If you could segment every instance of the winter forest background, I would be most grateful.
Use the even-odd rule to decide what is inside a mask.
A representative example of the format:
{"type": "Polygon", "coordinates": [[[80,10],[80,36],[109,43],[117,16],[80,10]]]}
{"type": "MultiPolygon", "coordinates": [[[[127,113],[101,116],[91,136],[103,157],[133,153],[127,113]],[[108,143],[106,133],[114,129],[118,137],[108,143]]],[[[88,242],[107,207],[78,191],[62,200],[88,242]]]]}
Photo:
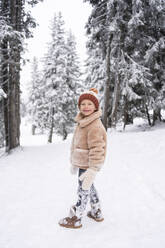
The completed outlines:
{"type": "Polygon", "coordinates": [[[57,247],[68,248],[165,248],[165,179],[165,76],[165,0],[0,0],[0,248],[53,248],[57,247]],[[81,92],[92,87],[98,88],[102,114],[102,121],[107,130],[107,154],[105,164],[94,180],[100,197],[104,221],[100,223],[96,223],[85,215],[82,221],[83,227],[78,230],[66,230],[58,225],[59,219],[67,216],[70,208],[77,200],[77,177],[70,174],[70,149],[74,126],[74,119],[77,112],[77,100],[81,92]],[[38,28],[41,28],[41,34],[34,47],[38,28]],[[76,30],[72,17],[76,18],[76,30]],[[56,8],[60,2],[63,8],[56,8]]]}
{"type": "Polygon", "coordinates": [[[60,135],[64,140],[73,130],[74,120],[77,110],[77,99],[82,90],[94,87],[98,89],[103,113],[102,121],[106,128],[116,127],[118,123],[122,124],[123,129],[137,117],[145,119],[151,127],[158,121],[164,121],[163,116],[165,105],[165,1],[161,0],[86,0],[91,6],[91,13],[85,24],[87,39],[86,47],[87,53],[85,61],[81,61],[77,50],[75,37],[71,30],[66,30],[62,12],[55,12],[50,27],[51,37],[42,60],[34,57],[31,68],[31,79],[28,88],[28,99],[23,99],[21,95],[20,78],[20,72],[25,63],[24,54],[26,40],[33,36],[32,31],[36,26],[37,21],[31,16],[30,8],[34,7],[40,0],[0,0],[0,148],[5,147],[7,152],[20,145],[20,124],[23,117],[31,124],[33,136],[37,133],[46,133],[48,142],[52,142],[53,133],[60,135]]]}

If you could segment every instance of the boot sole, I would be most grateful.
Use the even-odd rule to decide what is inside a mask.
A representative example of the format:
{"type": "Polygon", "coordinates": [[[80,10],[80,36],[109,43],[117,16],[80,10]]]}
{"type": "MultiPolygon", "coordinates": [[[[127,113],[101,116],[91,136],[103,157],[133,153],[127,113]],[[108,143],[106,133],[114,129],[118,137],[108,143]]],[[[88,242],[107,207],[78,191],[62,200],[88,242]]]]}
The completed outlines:
{"type": "Polygon", "coordinates": [[[64,224],[61,224],[59,223],[60,226],[67,228],[73,229],[77,229],[82,227],[82,225],[78,226],[68,226],[64,224]]]}
{"type": "Polygon", "coordinates": [[[94,217],[89,213],[87,213],[87,216],[92,219],[96,221],[96,222],[100,222],[104,221],[104,218],[100,219],[97,219],[94,217]]]}

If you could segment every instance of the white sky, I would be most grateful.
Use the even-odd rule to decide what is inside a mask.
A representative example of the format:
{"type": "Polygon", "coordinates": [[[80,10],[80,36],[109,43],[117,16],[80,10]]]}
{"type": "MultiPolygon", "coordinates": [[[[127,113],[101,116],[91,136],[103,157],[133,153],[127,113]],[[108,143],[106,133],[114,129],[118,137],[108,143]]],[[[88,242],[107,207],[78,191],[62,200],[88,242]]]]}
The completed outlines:
{"type": "MultiPolygon", "coordinates": [[[[32,15],[36,20],[39,25],[33,32],[34,38],[27,40],[28,45],[27,47],[28,51],[25,55],[25,58],[31,61],[34,56],[38,57],[38,59],[42,58],[46,51],[47,47],[47,42],[50,41],[50,31],[49,27],[50,25],[50,21],[53,17],[55,13],[61,11],[63,18],[65,22],[65,29],[67,30],[71,29],[72,33],[75,35],[77,44],[77,50],[82,62],[85,58],[86,54],[85,46],[86,38],[85,34],[86,30],[84,28],[89,16],[91,11],[91,7],[88,3],[84,3],[83,0],[46,0],[36,5],[32,10],[32,15]]],[[[30,81],[31,64],[27,63],[23,68],[21,75],[21,82],[23,93],[24,94],[26,90],[29,79],[30,81]]]]}

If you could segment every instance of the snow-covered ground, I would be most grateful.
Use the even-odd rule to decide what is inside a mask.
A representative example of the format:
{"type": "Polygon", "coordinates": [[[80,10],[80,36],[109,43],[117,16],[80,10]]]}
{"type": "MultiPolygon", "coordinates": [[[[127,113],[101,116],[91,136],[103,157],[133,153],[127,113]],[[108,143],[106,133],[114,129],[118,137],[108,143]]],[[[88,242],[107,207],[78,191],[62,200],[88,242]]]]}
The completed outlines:
{"type": "Polygon", "coordinates": [[[3,155],[0,159],[0,248],[71,248],[165,248],[165,124],[150,129],[136,122],[133,126],[127,127],[125,132],[113,131],[108,131],[108,150],[106,162],[100,173],[97,176],[95,184],[99,192],[100,197],[102,201],[102,205],[105,221],[101,223],[97,223],[85,216],[83,220],[83,228],[75,230],[62,228],[58,224],[59,219],[67,216],[70,206],[76,201],[77,181],[77,177],[70,174],[69,167],[69,153],[71,136],[64,142],[60,138],[54,137],[54,144],[46,144],[46,137],[41,135],[31,136],[28,127],[23,130],[22,147],[16,150],[7,156],[3,155]]]}

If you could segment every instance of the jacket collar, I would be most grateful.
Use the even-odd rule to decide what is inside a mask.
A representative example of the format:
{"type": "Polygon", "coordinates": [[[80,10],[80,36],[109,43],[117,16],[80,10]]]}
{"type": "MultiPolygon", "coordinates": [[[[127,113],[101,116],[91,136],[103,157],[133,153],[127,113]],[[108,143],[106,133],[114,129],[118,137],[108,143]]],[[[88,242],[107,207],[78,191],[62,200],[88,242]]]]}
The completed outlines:
{"type": "Polygon", "coordinates": [[[99,109],[99,110],[91,114],[90,116],[84,117],[81,112],[78,113],[75,119],[75,121],[81,126],[79,127],[84,127],[88,125],[92,122],[97,119],[102,115],[102,111],[99,109]]]}

